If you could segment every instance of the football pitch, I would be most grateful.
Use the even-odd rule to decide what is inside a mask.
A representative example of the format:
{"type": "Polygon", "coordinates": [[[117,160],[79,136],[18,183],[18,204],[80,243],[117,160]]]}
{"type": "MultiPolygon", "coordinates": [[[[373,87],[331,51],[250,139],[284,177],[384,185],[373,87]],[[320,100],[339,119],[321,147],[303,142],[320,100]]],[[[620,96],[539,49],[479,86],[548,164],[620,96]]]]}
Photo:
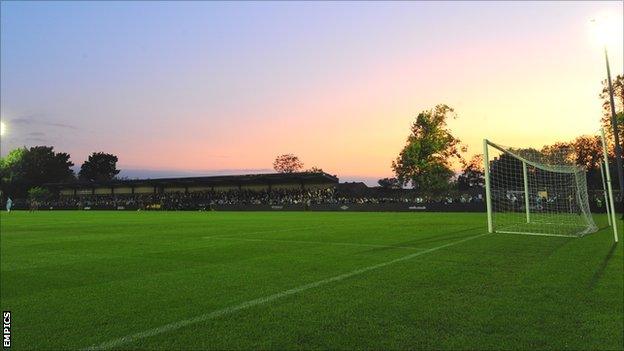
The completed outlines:
{"type": "MultiPolygon", "coordinates": [[[[11,334],[12,350],[41,349],[280,349],[624,349],[624,266],[622,243],[614,246],[611,227],[582,238],[547,237],[505,234],[486,234],[485,213],[211,212],[42,212],[1,213],[1,308],[12,312],[11,334]]],[[[595,216],[599,226],[605,227],[606,217],[595,216]]]]}

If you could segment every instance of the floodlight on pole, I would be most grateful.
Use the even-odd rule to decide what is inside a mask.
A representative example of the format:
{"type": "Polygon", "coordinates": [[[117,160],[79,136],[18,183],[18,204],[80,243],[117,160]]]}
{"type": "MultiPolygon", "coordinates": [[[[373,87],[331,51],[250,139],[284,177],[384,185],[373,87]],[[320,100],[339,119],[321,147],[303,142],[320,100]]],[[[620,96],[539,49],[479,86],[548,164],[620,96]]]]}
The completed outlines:
{"type": "Polygon", "coordinates": [[[622,159],[622,146],[619,137],[617,118],[615,108],[614,93],[608,54],[608,45],[610,40],[617,39],[618,35],[622,32],[622,19],[613,13],[604,13],[597,17],[590,20],[592,26],[591,30],[595,40],[603,47],[606,67],[608,89],[611,120],[611,127],[614,139],[615,159],[618,181],[620,190],[624,195],[624,167],[622,159]]]}
{"type": "Polygon", "coordinates": [[[589,22],[589,33],[591,37],[591,41],[598,46],[603,47],[611,46],[612,47],[621,43],[622,26],[623,24],[621,15],[614,12],[603,12],[595,15],[589,22]]]}
{"type": "Polygon", "coordinates": [[[6,127],[4,123],[5,122],[0,121],[0,136],[3,136],[4,135],[6,131],[6,127]]]}
{"type": "Polygon", "coordinates": [[[611,77],[609,61],[607,48],[605,46],[604,50],[606,65],[608,86],[610,102],[611,121],[613,132],[615,146],[615,150],[617,173],[620,190],[624,195],[624,172],[622,160],[622,149],[621,142],[619,139],[619,135],[617,119],[617,115],[615,109],[614,94],[612,82],[611,77]]]}

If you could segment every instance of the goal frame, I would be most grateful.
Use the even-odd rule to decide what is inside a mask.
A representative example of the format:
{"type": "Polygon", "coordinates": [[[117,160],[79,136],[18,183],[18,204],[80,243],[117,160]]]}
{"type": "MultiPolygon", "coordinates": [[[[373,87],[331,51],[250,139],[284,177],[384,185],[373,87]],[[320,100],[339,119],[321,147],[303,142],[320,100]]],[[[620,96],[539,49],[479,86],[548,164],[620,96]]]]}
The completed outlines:
{"type": "MultiPolygon", "coordinates": [[[[572,174],[576,175],[578,172],[578,168],[574,166],[565,166],[551,167],[547,165],[534,162],[523,157],[507,149],[492,142],[487,139],[483,139],[483,160],[485,183],[485,191],[487,218],[487,225],[488,233],[523,234],[529,235],[552,236],[575,237],[571,235],[544,233],[538,233],[514,231],[497,230],[494,224],[493,218],[492,199],[490,172],[490,162],[488,148],[489,146],[501,152],[512,156],[522,162],[523,190],[524,191],[525,213],[527,223],[531,223],[531,215],[529,203],[529,191],[527,171],[527,166],[531,166],[545,171],[572,174]]],[[[604,169],[608,170],[608,156],[604,134],[604,130],[601,130],[601,137],[603,153],[603,159],[600,163],[603,179],[603,191],[606,202],[607,213],[609,225],[613,227],[614,241],[618,243],[617,227],[614,208],[611,180],[610,175],[608,171],[602,171],[604,169]]]]}

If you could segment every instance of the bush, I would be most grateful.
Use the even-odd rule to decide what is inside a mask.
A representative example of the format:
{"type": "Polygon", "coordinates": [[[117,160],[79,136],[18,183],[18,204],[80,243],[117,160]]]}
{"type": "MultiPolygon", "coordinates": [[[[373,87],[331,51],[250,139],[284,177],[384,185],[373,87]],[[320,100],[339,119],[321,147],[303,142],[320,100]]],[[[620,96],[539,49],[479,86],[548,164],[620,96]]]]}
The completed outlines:
{"type": "Polygon", "coordinates": [[[39,201],[43,201],[48,200],[51,196],[51,194],[48,189],[40,187],[33,187],[28,190],[28,198],[31,200],[39,201]]]}

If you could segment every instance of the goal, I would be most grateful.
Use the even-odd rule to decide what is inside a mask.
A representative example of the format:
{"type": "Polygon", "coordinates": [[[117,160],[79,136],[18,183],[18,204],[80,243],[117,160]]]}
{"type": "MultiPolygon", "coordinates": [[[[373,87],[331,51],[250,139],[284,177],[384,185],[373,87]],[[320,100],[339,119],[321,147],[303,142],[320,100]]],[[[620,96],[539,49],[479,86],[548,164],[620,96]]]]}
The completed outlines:
{"type": "Polygon", "coordinates": [[[540,150],[529,148],[514,148],[502,146],[485,139],[484,144],[484,163],[488,225],[488,232],[558,236],[580,237],[594,232],[598,230],[590,211],[585,168],[575,165],[571,152],[563,145],[556,145],[540,150]]]}

